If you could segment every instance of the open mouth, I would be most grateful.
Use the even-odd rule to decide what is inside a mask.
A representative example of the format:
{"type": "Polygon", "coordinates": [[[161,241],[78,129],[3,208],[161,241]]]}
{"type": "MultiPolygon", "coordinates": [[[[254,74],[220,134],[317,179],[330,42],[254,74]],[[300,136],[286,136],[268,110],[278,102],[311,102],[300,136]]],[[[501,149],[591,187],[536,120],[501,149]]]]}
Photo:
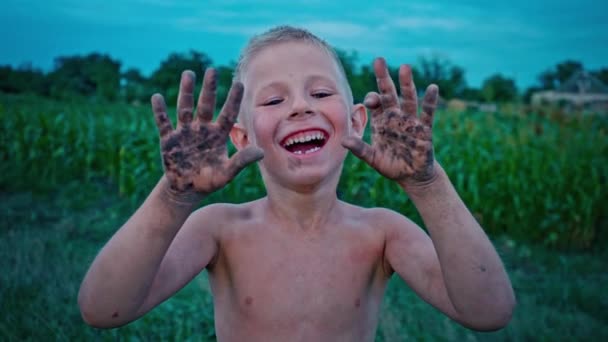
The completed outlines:
{"type": "Polygon", "coordinates": [[[317,152],[324,146],[327,140],[327,135],[324,131],[315,129],[313,130],[301,131],[290,135],[283,139],[281,145],[288,151],[294,154],[302,155],[317,152]]]}

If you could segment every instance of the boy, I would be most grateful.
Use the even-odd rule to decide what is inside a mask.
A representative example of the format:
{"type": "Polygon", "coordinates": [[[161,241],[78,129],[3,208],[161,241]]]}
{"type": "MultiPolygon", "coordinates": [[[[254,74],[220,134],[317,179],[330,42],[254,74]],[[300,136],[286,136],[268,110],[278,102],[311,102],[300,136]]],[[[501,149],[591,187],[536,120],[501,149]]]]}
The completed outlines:
{"type": "Polygon", "coordinates": [[[439,89],[431,84],[425,94],[420,117],[410,68],[402,65],[399,71],[401,100],[381,58],[373,63],[380,93],[370,92],[362,105],[354,103],[343,69],[333,50],[323,41],[304,30],[280,26],[253,39],[243,53],[235,74],[235,81],[216,123],[212,122],[216,85],[214,70],[206,70],[194,118],[194,74],[186,70],[182,75],[178,100],[178,125],[172,128],[161,95],[152,96],[152,104],[159,132],[165,173],[148,198],[99,253],[85,277],[78,298],[85,322],[97,327],[116,327],[137,319],[180,289],[201,271],[207,269],[214,302],[216,334],[219,341],[373,341],[383,294],[389,277],[396,271],[423,299],[464,326],[479,330],[494,330],[506,326],[516,303],[509,279],[490,241],[457,195],[443,169],[434,158],[430,132],[439,89]],[[387,209],[365,209],[337,200],[336,189],[347,149],[402,187],[421,213],[431,238],[409,219],[387,209]],[[257,161],[268,196],[242,205],[213,204],[191,212],[203,197],[227,184],[241,169],[257,161]],[[372,145],[361,140],[367,119],[366,107],[371,111],[372,145]],[[227,155],[226,140],[228,134],[239,151],[229,159],[227,155]]]}

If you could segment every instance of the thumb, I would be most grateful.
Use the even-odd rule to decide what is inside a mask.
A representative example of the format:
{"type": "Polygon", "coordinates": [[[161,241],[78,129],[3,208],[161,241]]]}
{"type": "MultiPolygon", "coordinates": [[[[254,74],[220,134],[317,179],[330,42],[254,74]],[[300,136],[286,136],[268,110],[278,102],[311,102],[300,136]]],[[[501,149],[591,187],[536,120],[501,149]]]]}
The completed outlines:
{"type": "Polygon", "coordinates": [[[264,155],[263,150],[258,147],[253,146],[249,146],[241,150],[236,153],[229,159],[228,164],[227,171],[227,175],[229,179],[233,179],[243,169],[248,165],[252,163],[262,159],[264,155]]]}
{"type": "Polygon", "coordinates": [[[353,154],[367,163],[374,168],[375,151],[370,145],[366,143],[361,139],[357,137],[353,136],[348,136],[343,138],[341,142],[342,146],[350,150],[353,154]]]}

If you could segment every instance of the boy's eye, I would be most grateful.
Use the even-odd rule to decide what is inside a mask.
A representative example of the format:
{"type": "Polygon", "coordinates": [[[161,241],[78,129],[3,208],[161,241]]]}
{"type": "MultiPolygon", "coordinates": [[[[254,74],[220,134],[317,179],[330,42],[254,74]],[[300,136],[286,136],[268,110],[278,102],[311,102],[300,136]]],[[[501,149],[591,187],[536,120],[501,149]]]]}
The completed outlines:
{"type": "Polygon", "coordinates": [[[318,91],[316,92],[315,92],[311,95],[315,98],[323,98],[333,95],[329,92],[325,91],[318,91]]]}
{"type": "Polygon", "coordinates": [[[279,98],[273,98],[263,103],[263,106],[270,106],[280,104],[283,100],[279,98]]]}

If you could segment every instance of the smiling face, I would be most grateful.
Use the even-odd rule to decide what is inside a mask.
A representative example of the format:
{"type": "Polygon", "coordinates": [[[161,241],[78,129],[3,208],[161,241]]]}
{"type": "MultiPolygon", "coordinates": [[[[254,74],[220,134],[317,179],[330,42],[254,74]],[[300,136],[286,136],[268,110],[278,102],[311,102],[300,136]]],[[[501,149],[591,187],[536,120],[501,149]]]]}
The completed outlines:
{"type": "Polygon", "coordinates": [[[241,148],[251,144],[257,145],[264,150],[264,158],[260,163],[260,168],[266,184],[270,181],[277,182],[284,186],[315,185],[328,179],[337,181],[346,152],[340,142],[343,137],[352,134],[361,136],[366,119],[365,108],[360,105],[352,106],[346,82],[337,64],[329,54],[318,46],[304,42],[285,42],[272,45],[258,52],[250,61],[241,78],[245,87],[245,92],[241,112],[241,123],[235,127],[231,136],[236,146],[241,148]]]}

